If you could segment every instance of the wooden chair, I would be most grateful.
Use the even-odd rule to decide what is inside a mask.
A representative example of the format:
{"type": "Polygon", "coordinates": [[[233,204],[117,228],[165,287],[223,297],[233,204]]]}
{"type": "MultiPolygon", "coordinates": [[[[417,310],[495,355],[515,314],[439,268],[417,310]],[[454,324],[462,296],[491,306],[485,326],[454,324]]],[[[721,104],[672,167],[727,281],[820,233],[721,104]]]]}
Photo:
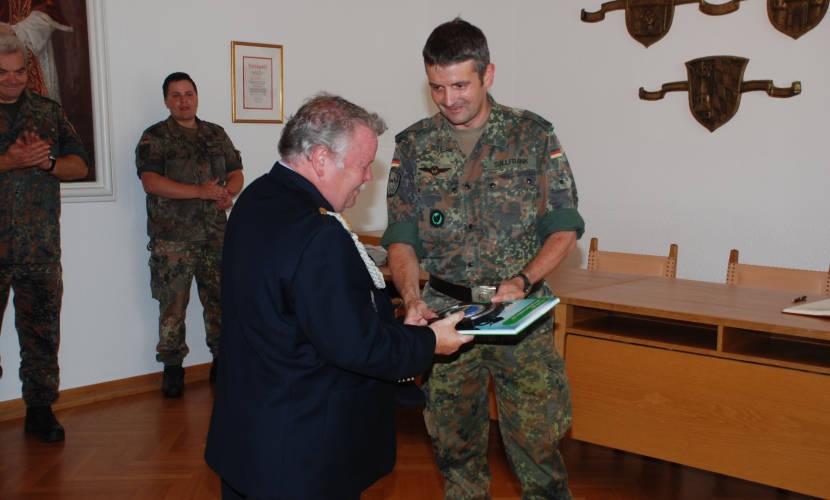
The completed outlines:
{"type": "Polygon", "coordinates": [[[678,248],[677,244],[671,244],[668,257],[649,255],[603,251],[598,250],[598,238],[591,238],[587,269],[649,276],[676,277],[676,268],[678,248]]]}
{"type": "Polygon", "coordinates": [[[830,296],[830,269],[828,272],[796,269],[753,265],[739,263],[739,250],[733,249],[730,254],[726,279],[726,283],[732,285],[738,285],[785,290],[801,293],[816,293],[830,296]]]}

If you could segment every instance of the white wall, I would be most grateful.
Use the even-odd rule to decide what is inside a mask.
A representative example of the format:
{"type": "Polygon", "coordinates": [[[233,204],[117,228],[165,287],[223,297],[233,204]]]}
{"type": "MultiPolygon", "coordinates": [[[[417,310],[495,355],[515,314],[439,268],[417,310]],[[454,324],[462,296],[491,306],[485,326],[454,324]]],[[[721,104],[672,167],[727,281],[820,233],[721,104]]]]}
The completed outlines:
{"type": "MultiPolygon", "coordinates": [[[[829,195],[830,175],[824,149],[830,112],[830,19],[796,42],[775,30],[767,20],[765,2],[743,2],[738,12],[721,18],[702,15],[693,4],[676,8],[673,28],[663,40],[646,49],[627,35],[622,12],[609,13],[603,23],[589,24],[579,21],[579,9],[597,10],[602,1],[542,0],[428,0],[412,2],[381,0],[311,0],[304,2],[277,0],[147,0],[140,2],[105,0],[116,202],[64,203],[62,221],[65,280],[61,352],[62,390],[159,371],[155,358],[157,303],[150,298],[144,193],[134,171],[134,147],[144,128],[166,117],[160,89],[164,76],[178,70],[189,72],[199,86],[200,118],[223,125],[243,155],[247,182],[266,172],[277,158],[276,145],[282,125],[231,123],[230,41],[283,44],[286,118],[292,114],[306,97],[322,89],[337,93],[385,116],[391,130],[382,137],[374,170],[376,181],[347,215],[359,230],[385,227],[385,184],[395,133],[432,111],[420,54],[425,39],[435,26],[459,14],[485,30],[497,70],[492,93],[502,103],[533,110],[553,122],[574,170],[588,231],[568,264],[584,267],[589,237],[599,236],[603,248],[642,253],[666,253],[672,241],[680,246],[678,277],[723,282],[729,248],[740,248],[743,262],[826,270],[830,261],[829,195]],[[800,79],[804,93],[792,99],[774,99],[761,92],[745,93],[736,117],[712,134],[692,118],[685,93],[670,93],[660,102],[639,101],[637,89],[658,90],[663,83],[686,79],[684,62],[707,55],[734,55],[750,58],[745,80],[771,79],[781,87],[800,79]]],[[[20,385],[15,373],[19,361],[13,307],[9,304],[3,321],[0,348],[5,375],[0,381],[0,401],[20,398],[20,385]]],[[[187,323],[191,350],[185,365],[209,362],[198,301],[194,294],[187,323]]]]}

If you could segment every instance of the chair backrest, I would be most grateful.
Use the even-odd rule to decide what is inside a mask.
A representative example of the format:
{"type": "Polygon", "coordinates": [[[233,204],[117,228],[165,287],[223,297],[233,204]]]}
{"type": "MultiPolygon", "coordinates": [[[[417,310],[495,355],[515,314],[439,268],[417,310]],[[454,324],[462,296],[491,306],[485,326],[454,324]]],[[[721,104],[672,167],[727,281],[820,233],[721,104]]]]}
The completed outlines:
{"type": "Polygon", "coordinates": [[[676,244],[671,244],[668,256],[647,255],[604,251],[598,250],[598,238],[591,238],[587,268],[591,270],[597,270],[628,274],[651,276],[676,277],[676,268],[678,248],[676,244]]]}
{"type": "Polygon", "coordinates": [[[792,291],[800,293],[818,293],[830,296],[830,271],[826,272],[743,264],[738,262],[739,254],[738,250],[733,249],[730,253],[726,280],[726,284],[758,287],[792,291]]]}

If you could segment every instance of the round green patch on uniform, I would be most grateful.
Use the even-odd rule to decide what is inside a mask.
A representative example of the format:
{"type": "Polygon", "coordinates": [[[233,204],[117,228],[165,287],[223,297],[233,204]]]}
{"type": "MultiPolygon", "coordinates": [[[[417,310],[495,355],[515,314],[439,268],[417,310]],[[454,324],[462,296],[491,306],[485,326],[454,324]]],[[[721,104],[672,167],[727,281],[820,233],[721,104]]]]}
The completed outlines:
{"type": "Polygon", "coordinates": [[[431,225],[435,227],[439,227],[443,225],[445,220],[445,214],[441,211],[436,209],[431,211],[430,217],[430,221],[431,225]]]}

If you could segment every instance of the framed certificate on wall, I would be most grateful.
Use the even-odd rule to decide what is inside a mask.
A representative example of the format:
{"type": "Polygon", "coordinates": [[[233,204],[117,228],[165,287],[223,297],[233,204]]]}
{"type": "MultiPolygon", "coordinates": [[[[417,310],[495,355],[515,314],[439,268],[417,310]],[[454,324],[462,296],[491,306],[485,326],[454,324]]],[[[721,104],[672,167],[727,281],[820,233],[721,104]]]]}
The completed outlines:
{"type": "Polygon", "coordinates": [[[232,41],[232,64],[233,122],[266,123],[283,123],[283,47],[279,45],[272,45],[232,41]]]}

